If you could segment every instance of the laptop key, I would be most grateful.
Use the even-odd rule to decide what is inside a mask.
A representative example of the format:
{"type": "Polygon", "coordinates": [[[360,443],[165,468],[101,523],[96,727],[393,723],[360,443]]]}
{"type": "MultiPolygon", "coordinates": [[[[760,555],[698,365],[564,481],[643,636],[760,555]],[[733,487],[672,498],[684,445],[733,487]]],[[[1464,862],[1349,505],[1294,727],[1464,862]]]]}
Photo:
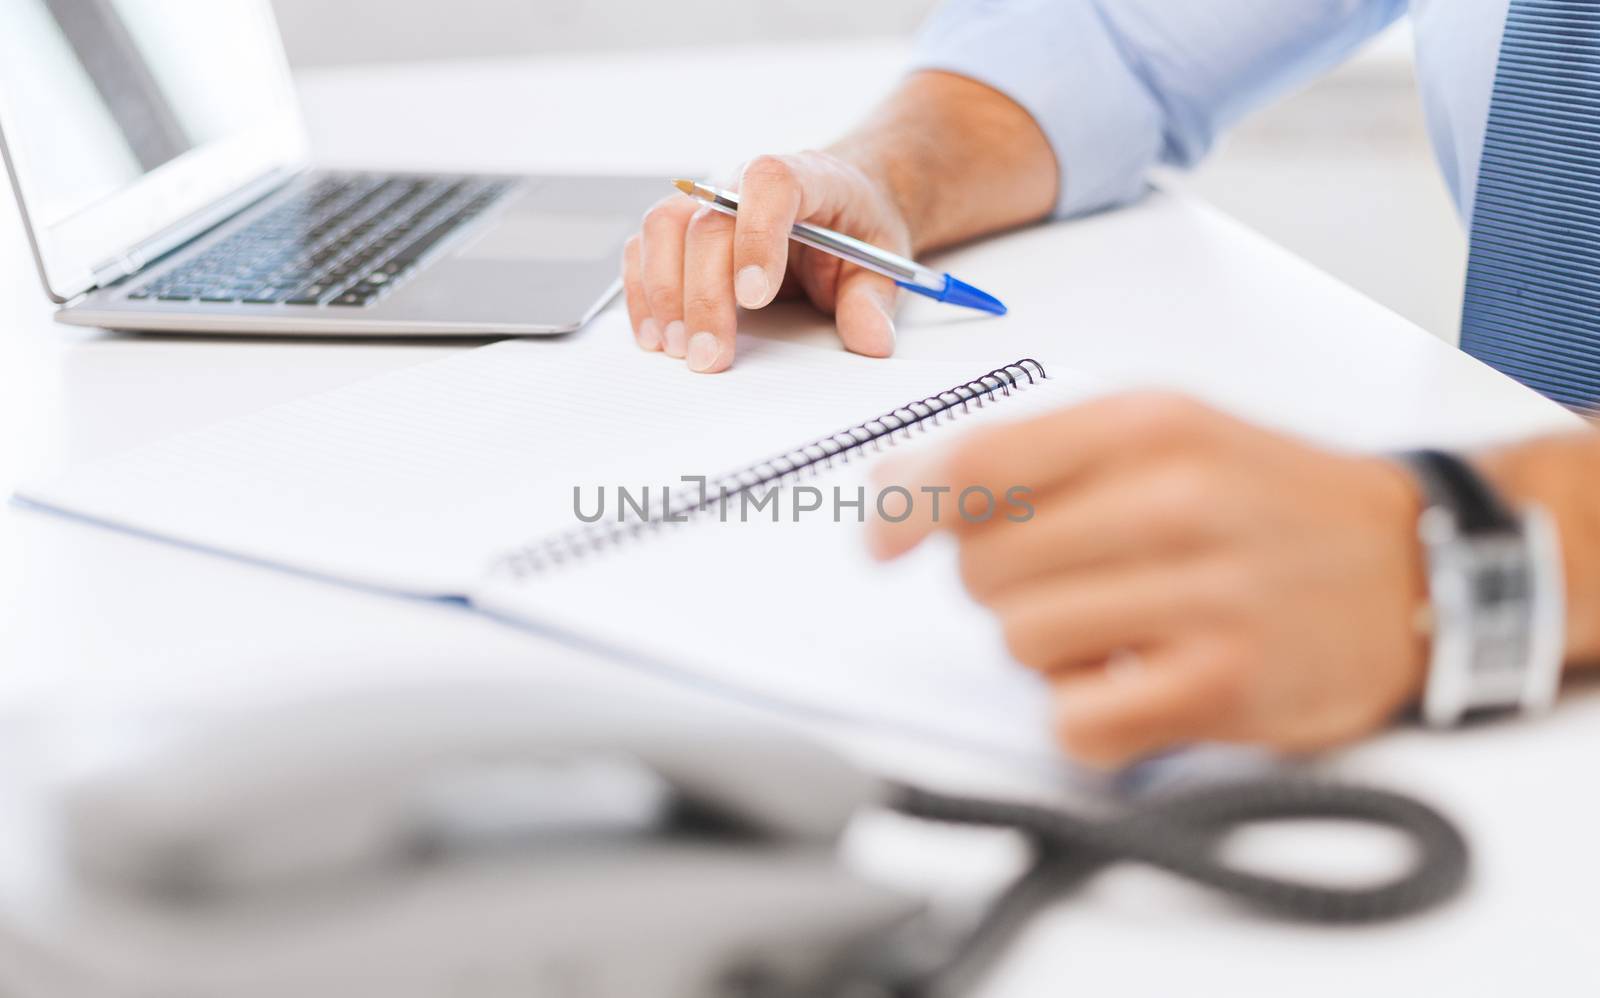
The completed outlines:
{"type": "Polygon", "coordinates": [[[290,294],[285,300],[287,304],[306,305],[318,305],[331,292],[331,288],[319,285],[306,288],[290,294]]]}
{"type": "Polygon", "coordinates": [[[394,178],[336,176],[323,178],[291,200],[267,212],[251,225],[228,236],[182,266],[139,290],[168,301],[242,302],[261,305],[281,303],[300,305],[338,304],[346,307],[363,305],[414,268],[420,260],[459,227],[481,213],[510,187],[508,183],[464,177],[394,178]]]}

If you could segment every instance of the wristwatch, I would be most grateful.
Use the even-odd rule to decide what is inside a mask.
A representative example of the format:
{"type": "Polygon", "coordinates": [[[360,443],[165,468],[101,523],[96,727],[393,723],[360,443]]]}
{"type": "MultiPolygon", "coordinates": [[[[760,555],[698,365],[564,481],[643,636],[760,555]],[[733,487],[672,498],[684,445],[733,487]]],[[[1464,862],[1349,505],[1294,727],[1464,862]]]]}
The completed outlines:
{"type": "Polygon", "coordinates": [[[1547,512],[1534,505],[1515,512],[1465,460],[1440,451],[1422,449],[1399,456],[1421,485],[1425,505],[1417,526],[1426,559],[1432,647],[1421,714],[1430,725],[1450,726],[1479,711],[1545,709],[1556,699],[1564,649],[1565,593],[1558,538],[1547,512]]]}

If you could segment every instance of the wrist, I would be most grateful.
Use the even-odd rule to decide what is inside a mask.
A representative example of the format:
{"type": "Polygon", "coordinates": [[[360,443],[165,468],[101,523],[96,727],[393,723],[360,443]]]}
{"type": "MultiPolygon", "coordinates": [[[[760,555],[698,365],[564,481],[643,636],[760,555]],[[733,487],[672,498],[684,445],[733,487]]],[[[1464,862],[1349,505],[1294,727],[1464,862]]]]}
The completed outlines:
{"type": "Polygon", "coordinates": [[[913,256],[931,247],[929,232],[938,230],[936,220],[931,218],[933,203],[926,193],[927,184],[925,170],[918,166],[915,155],[908,155],[909,142],[899,142],[892,131],[874,130],[870,133],[857,132],[827,147],[824,151],[859,173],[872,185],[894,213],[908,235],[910,252],[913,256]]]}
{"type": "Polygon", "coordinates": [[[916,72],[859,128],[827,151],[863,171],[880,187],[908,230],[914,253],[940,248],[1046,218],[1056,203],[1060,178],[1054,152],[1040,126],[1022,106],[998,91],[968,78],[938,71],[916,72]]]}
{"type": "Polygon", "coordinates": [[[1399,591],[1406,593],[1406,601],[1399,611],[1401,633],[1405,635],[1403,650],[1397,657],[1392,712],[1419,705],[1427,684],[1430,646],[1426,613],[1429,607],[1427,567],[1417,531],[1420,516],[1425,506],[1425,498],[1416,479],[1406,467],[1392,459],[1372,458],[1375,506],[1400,558],[1403,580],[1399,591]]]}

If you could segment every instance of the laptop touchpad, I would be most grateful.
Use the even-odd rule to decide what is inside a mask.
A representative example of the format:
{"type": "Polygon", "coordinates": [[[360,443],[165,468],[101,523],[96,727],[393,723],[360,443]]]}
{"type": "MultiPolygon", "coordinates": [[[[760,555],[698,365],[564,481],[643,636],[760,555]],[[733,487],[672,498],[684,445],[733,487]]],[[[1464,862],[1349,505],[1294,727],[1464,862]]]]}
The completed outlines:
{"type": "Polygon", "coordinates": [[[506,216],[456,255],[457,259],[511,261],[549,261],[578,262],[613,258],[637,222],[618,215],[596,216],[533,212],[516,212],[506,216]]]}

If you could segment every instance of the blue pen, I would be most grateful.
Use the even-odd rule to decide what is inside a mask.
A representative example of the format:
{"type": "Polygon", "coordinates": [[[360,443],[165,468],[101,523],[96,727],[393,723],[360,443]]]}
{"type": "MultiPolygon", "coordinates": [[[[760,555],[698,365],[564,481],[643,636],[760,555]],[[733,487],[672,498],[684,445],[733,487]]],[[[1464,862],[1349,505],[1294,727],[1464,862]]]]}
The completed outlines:
{"type": "MultiPolygon", "coordinates": [[[[996,298],[947,274],[942,274],[902,257],[838,232],[802,222],[794,226],[789,236],[792,240],[892,279],[902,288],[938,301],[974,309],[995,315],[1006,315],[1006,306],[996,298]]],[[[731,216],[737,216],[739,200],[735,193],[680,179],[672,182],[681,192],[704,203],[712,209],[731,216]]]]}

